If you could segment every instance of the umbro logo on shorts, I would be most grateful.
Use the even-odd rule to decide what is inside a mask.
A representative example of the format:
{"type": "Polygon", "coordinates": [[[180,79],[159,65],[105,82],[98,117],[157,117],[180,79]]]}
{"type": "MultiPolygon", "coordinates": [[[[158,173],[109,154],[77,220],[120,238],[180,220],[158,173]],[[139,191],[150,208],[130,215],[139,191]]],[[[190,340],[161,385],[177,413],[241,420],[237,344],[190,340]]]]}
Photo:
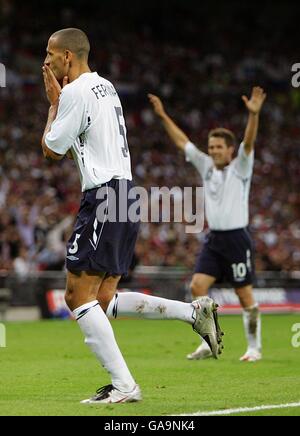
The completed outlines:
{"type": "Polygon", "coordinates": [[[67,260],[68,259],[71,261],[76,261],[80,259],[74,256],[67,256],[67,260]]]}

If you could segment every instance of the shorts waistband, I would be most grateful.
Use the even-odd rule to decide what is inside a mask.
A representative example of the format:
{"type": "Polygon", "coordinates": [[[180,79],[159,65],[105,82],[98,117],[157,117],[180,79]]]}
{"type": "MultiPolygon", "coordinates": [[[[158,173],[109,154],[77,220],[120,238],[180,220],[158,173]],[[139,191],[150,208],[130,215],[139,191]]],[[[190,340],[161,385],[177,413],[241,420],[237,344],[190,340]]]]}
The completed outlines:
{"type": "Polygon", "coordinates": [[[237,233],[242,231],[246,231],[249,229],[246,227],[243,228],[227,230],[210,230],[210,233],[213,234],[228,234],[237,233]]]}
{"type": "Polygon", "coordinates": [[[106,182],[105,182],[94,188],[88,189],[84,191],[83,190],[83,194],[85,194],[91,192],[97,191],[99,189],[103,187],[108,186],[113,183],[122,182],[132,183],[134,182],[128,179],[121,179],[113,178],[106,182]]]}

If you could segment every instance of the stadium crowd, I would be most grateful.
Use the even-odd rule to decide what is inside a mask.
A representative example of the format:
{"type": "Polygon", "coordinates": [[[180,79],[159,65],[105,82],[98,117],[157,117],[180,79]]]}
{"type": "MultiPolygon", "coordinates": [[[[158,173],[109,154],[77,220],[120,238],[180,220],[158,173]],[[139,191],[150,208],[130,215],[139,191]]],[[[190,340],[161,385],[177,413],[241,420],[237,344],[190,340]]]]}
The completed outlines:
{"type": "MultiPolygon", "coordinates": [[[[258,270],[300,271],[300,93],[291,86],[291,65],[298,61],[293,56],[293,46],[278,44],[280,35],[261,23],[255,29],[255,42],[244,29],[232,31],[226,19],[217,37],[211,38],[216,30],[216,21],[206,22],[206,34],[192,14],[185,18],[182,32],[187,38],[175,38],[180,18],[174,15],[173,27],[152,27],[146,23],[137,27],[135,31],[119,27],[116,20],[114,36],[109,30],[110,23],[98,23],[97,14],[87,22],[73,8],[61,10],[58,21],[43,16],[41,28],[38,17],[30,19],[30,8],[18,10],[13,2],[3,2],[0,36],[0,62],[5,63],[7,74],[7,86],[0,89],[0,270],[17,272],[22,275],[35,270],[64,268],[65,245],[78,209],[81,194],[75,162],[65,159],[57,164],[43,160],[40,143],[48,108],[41,76],[41,66],[49,34],[60,27],[77,26],[87,30],[93,44],[91,66],[114,83],[120,94],[126,118],[136,184],[149,189],[153,186],[200,186],[199,176],[170,143],[152,112],[147,99],[147,92],[156,93],[162,97],[170,114],[201,149],[205,151],[208,131],[219,125],[235,131],[240,141],[243,137],[247,114],[241,100],[242,93],[249,93],[253,84],[263,85],[268,94],[268,101],[263,112],[256,152],[256,160],[250,201],[251,227],[256,245],[256,265],[258,270]],[[244,38],[236,36],[247,34],[248,46],[244,38]],[[27,28],[24,22],[33,24],[27,28]]],[[[192,267],[204,234],[189,235],[184,232],[184,224],[143,224],[137,246],[137,254],[140,264],[192,267]]]]}

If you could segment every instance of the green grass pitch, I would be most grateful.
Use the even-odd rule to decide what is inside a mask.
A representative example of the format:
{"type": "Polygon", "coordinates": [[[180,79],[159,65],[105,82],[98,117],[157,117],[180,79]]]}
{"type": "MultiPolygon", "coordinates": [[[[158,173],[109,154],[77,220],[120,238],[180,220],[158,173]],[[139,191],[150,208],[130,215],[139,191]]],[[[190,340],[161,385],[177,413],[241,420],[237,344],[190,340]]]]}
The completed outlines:
{"type": "MultiPolygon", "coordinates": [[[[199,344],[198,337],[189,326],[179,322],[169,321],[120,320],[112,322],[116,337],[131,370],[142,389],[144,399],[141,403],[103,406],[80,405],[80,400],[87,398],[99,387],[109,383],[109,378],[90,353],[75,322],[57,321],[7,324],[7,348],[0,348],[0,415],[51,415],[153,416],[215,411],[230,408],[252,407],[300,402],[300,348],[292,348],[292,325],[299,322],[299,316],[263,316],[264,361],[257,363],[241,363],[237,360],[246,349],[241,317],[221,317],[221,324],[226,333],[224,356],[218,361],[186,361],[185,356],[199,344]]],[[[258,415],[300,415],[300,408],[251,413],[258,415]]]]}

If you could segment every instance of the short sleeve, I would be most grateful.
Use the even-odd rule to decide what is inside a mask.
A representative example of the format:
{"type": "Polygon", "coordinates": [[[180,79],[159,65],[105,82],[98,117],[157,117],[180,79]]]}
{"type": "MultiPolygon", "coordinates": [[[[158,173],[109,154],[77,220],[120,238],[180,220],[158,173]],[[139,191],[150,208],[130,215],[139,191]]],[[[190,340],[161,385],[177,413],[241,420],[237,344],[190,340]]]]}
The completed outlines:
{"type": "Polygon", "coordinates": [[[208,170],[212,165],[212,159],[206,154],[200,151],[193,143],[189,142],[185,145],[185,151],[186,161],[187,161],[193,164],[200,174],[204,179],[208,170]]]}
{"type": "Polygon", "coordinates": [[[51,126],[51,129],[46,136],[45,140],[47,147],[57,154],[65,155],[75,142],[78,137],[82,132],[84,123],[84,103],[80,93],[75,93],[71,87],[67,85],[62,91],[60,96],[57,116],[51,126]]]}
{"type": "Polygon", "coordinates": [[[241,143],[238,153],[238,155],[236,159],[235,160],[235,168],[238,173],[241,177],[246,178],[251,177],[253,171],[254,163],[254,151],[253,149],[249,155],[245,151],[245,144],[241,143]]]}

